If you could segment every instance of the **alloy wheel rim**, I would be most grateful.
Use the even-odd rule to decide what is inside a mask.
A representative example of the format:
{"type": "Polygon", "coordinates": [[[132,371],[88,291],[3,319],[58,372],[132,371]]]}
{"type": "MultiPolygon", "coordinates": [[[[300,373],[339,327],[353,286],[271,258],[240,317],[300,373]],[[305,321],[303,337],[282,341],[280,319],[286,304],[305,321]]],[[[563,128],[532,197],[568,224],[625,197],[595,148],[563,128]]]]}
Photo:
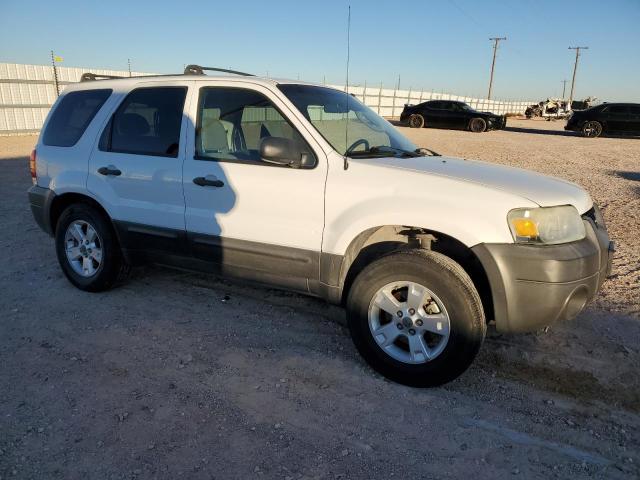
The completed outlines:
{"type": "Polygon", "coordinates": [[[449,340],[451,327],[449,315],[442,301],[430,290],[424,286],[412,281],[399,281],[387,284],[378,290],[371,300],[368,313],[368,326],[375,342],[387,355],[400,362],[410,364],[423,364],[432,361],[442,353],[449,340]]]}
{"type": "Polygon", "coordinates": [[[96,274],[102,263],[103,255],[102,240],[93,226],[84,220],[75,220],[69,224],[65,233],[64,247],[67,259],[74,272],[83,277],[87,278],[96,274]]]}
{"type": "Polygon", "coordinates": [[[585,125],[584,129],[585,135],[589,137],[593,137],[598,135],[600,130],[599,126],[591,122],[589,122],[585,125]]]}

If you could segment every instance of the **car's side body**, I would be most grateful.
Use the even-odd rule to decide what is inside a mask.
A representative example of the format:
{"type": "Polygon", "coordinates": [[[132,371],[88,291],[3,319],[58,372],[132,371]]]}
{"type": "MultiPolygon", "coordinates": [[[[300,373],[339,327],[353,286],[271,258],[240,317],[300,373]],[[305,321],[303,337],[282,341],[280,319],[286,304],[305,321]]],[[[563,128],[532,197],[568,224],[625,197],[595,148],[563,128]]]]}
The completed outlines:
{"type": "Polygon", "coordinates": [[[486,130],[503,129],[506,124],[506,117],[488,112],[481,112],[471,109],[467,104],[458,101],[444,100],[431,100],[415,105],[405,105],[400,117],[401,122],[408,122],[410,116],[416,114],[421,115],[424,119],[424,126],[431,127],[451,129],[469,129],[471,121],[476,118],[480,118],[486,121],[486,130]]]}
{"type": "Polygon", "coordinates": [[[184,76],[97,81],[68,88],[54,106],[53,111],[72,92],[103,89],[112,90],[75,145],[64,147],[46,145],[41,136],[37,146],[37,182],[29,193],[33,214],[44,230],[53,235],[62,209],[74,202],[87,202],[104,213],[113,223],[124,256],[131,264],[147,261],[229,275],[318,296],[341,304],[355,275],[377,255],[403,247],[434,249],[454,259],[468,272],[480,293],[487,316],[503,331],[528,331],[577,313],[596,293],[607,274],[610,263],[610,244],[603,226],[590,217],[593,207],[589,195],[574,184],[525,171],[446,157],[344,159],[280,90],[276,81],[251,77],[184,76]],[[265,134],[263,129],[292,128],[310,149],[315,162],[304,168],[288,168],[260,162],[210,159],[199,154],[200,145],[214,140],[202,140],[206,96],[221,90],[261,96],[284,121],[276,125],[264,119],[246,129],[265,134]],[[105,143],[122,117],[133,126],[136,114],[118,114],[132,94],[159,88],[184,90],[183,104],[175,121],[179,128],[177,147],[165,156],[132,153],[105,143]],[[543,207],[571,203],[583,217],[589,236],[578,243],[550,247],[516,246],[506,220],[510,209],[543,207]],[[550,294],[555,300],[542,310],[530,305],[545,303],[550,294]]]}
{"type": "Polygon", "coordinates": [[[640,104],[630,103],[606,103],[583,110],[579,110],[573,111],[566,124],[565,130],[574,131],[582,131],[584,126],[588,122],[598,122],[602,127],[602,133],[613,134],[640,135],[640,104]]]}

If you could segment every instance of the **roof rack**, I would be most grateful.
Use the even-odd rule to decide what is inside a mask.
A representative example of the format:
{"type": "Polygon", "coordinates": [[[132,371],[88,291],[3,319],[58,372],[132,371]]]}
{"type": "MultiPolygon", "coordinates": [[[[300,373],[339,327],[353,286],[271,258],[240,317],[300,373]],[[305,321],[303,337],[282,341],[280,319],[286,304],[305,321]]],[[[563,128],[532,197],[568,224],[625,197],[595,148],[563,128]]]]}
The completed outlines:
{"type": "Polygon", "coordinates": [[[81,76],[80,80],[81,82],[90,81],[94,81],[100,79],[113,79],[126,78],[121,76],[107,75],[98,74],[90,73],[83,73],[81,76]]]}
{"type": "Polygon", "coordinates": [[[254,76],[253,74],[232,70],[213,67],[205,67],[197,65],[187,65],[184,70],[185,75],[189,74],[196,75],[205,75],[205,71],[213,71],[227,73],[244,76],[254,76]]]}

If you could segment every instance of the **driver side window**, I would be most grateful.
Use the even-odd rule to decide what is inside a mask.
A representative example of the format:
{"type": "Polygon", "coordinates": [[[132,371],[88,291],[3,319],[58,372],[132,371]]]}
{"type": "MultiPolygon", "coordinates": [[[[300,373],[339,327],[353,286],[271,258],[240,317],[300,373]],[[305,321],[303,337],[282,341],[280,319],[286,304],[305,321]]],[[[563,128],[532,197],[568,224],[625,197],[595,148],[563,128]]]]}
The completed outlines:
{"type": "Polygon", "coordinates": [[[312,152],[300,134],[276,108],[270,100],[260,93],[245,89],[221,87],[205,87],[200,90],[196,135],[196,159],[227,161],[268,165],[260,160],[260,144],[263,139],[269,137],[279,137],[295,141],[306,146],[312,152]]]}

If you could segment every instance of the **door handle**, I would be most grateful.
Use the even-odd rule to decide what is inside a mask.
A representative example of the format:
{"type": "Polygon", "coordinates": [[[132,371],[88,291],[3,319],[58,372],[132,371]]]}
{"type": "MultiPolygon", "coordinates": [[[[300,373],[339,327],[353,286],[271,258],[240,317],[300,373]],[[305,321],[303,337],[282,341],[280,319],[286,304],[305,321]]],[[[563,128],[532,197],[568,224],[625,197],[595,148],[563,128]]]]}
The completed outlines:
{"type": "Polygon", "coordinates": [[[208,175],[205,177],[197,177],[193,179],[193,183],[200,186],[210,186],[219,188],[224,186],[224,182],[218,179],[212,175],[208,175]]]}
{"type": "Polygon", "coordinates": [[[106,167],[101,167],[98,169],[98,173],[102,174],[100,175],[105,175],[120,176],[122,172],[114,166],[110,165],[106,167]]]}

